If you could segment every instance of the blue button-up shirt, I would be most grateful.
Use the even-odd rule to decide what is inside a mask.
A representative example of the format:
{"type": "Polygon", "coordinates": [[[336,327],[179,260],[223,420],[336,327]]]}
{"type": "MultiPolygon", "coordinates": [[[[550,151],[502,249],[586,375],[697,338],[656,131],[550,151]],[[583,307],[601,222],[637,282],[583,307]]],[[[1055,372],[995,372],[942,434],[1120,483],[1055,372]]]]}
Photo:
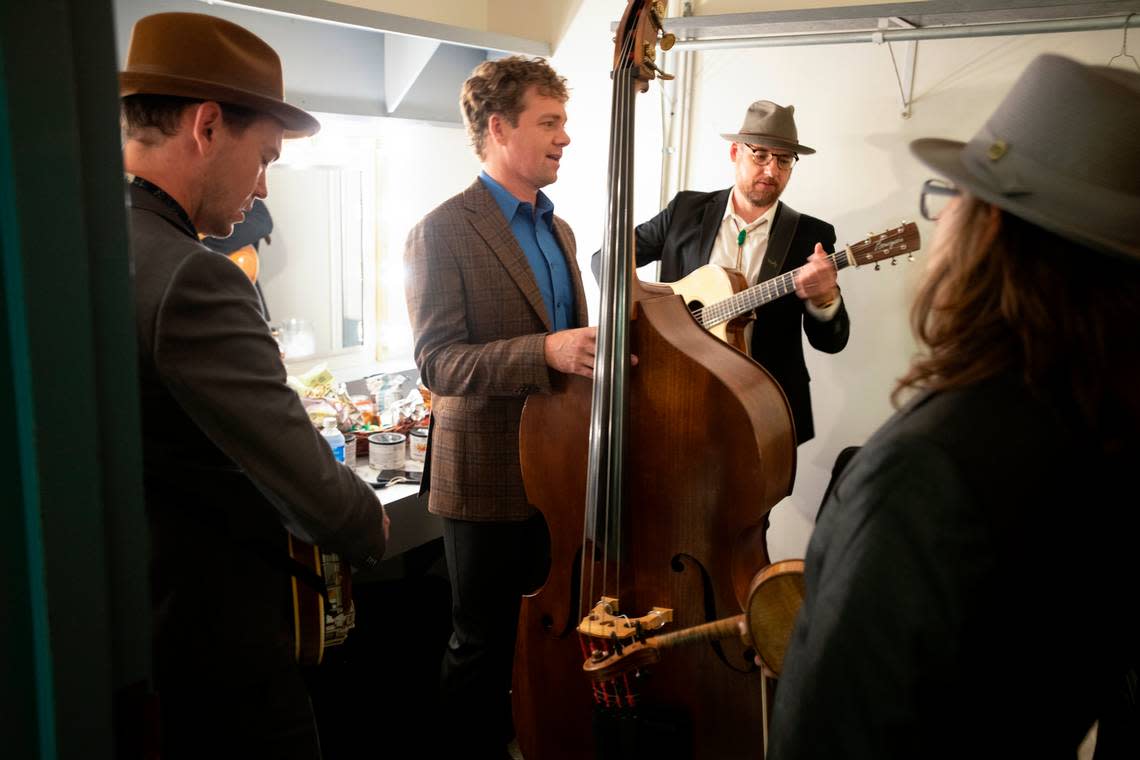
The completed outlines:
{"type": "Polygon", "coordinates": [[[542,296],[554,331],[564,330],[575,326],[574,307],[574,295],[565,257],[554,235],[553,228],[553,205],[549,198],[539,191],[534,205],[519,200],[484,171],[480,177],[508,221],[514,236],[522,249],[530,265],[542,296]]]}

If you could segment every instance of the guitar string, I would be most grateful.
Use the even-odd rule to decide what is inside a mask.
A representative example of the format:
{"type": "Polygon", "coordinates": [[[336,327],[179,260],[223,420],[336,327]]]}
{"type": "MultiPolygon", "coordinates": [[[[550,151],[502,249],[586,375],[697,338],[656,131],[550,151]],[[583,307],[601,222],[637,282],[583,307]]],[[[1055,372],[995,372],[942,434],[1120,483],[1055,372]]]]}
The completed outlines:
{"type": "MultiPolygon", "coordinates": [[[[693,310],[693,317],[705,328],[711,328],[751,309],[756,308],[794,291],[794,277],[803,267],[794,270],[748,288],[716,303],[693,310]]],[[[894,248],[896,242],[902,242],[902,249],[892,255],[860,261],[860,257],[865,254],[865,249],[878,247],[883,241],[872,238],[850,246],[843,250],[827,255],[837,270],[853,264],[857,266],[897,256],[912,250],[911,245],[906,239],[905,232],[894,233],[899,237],[891,240],[889,248],[894,248]]]]}

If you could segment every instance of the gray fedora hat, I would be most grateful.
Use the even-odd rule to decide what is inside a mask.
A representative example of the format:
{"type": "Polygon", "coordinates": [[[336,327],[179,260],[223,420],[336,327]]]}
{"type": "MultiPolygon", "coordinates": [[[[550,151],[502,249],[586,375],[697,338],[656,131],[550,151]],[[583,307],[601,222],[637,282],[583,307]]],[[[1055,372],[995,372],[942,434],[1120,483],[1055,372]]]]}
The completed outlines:
{"type": "Polygon", "coordinates": [[[968,192],[1019,217],[1066,238],[1098,250],[1140,258],[1140,92],[1140,73],[1100,66],[1088,66],[1058,55],[1040,55],[1029,65],[990,118],[968,143],[934,138],[915,139],[909,146],[918,159],[968,192]]]}
{"type": "Polygon", "coordinates": [[[800,144],[794,118],[794,106],[781,106],[768,100],[760,100],[751,104],[746,113],[742,127],[737,133],[721,133],[722,138],[730,141],[785,149],[804,155],[816,153],[814,149],[800,144]]]}

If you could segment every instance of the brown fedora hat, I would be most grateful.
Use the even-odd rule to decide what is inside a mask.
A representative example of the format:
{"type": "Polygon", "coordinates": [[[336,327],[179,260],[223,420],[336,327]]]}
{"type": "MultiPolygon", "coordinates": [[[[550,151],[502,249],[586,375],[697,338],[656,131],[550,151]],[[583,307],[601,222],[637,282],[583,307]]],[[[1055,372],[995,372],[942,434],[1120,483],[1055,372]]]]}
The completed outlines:
{"type": "Polygon", "coordinates": [[[319,122],[306,111],[285,103],[281,62],[277,54],[267,43],[241,26],[220,18],[203,14],[171,12],[151,15],[139,19],[133,28],[124,70],[120,72],[120,97],[139,94],[174,96],[214,101],[243,107],[272,116],[283,124],[288,138],[314,135],[320,128],[319,122]]]}
{"type": "Polygon", "coordinates": [[[816,150],[798,143],[798,135],[794,119],[794,106],[784,107],[770,101],[760,100],[751,104],[746,113],[742,127],[737,133],[721,133],[723,138],[732,142],[744,143],[786,149],[802,155],[814,154],[816,150]]]}
{"type": "Polygon", "coordinates": [[[986,123],[968,143],[936,138],[915,139],[909,146],[918,159],[975,196],[1062,237],[1102,251],[1140,258],[1140,95],[1140,73],[1101,66],[1088,66],[1058,55],[1044,54],[1032,61],[986,123]]]}

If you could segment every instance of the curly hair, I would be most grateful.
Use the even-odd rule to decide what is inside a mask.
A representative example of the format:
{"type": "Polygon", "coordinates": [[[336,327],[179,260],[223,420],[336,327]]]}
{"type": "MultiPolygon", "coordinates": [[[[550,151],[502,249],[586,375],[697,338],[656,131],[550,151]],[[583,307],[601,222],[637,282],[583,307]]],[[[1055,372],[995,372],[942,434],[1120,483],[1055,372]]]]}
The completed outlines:
{"type": "Polygon", "coordinates": [[[912,329],[925,348],[898,383],[891,397],[897,405],[904,390],[943,390],[965,386],[1008,372],[1020,373],[1030,391],[1071,404],[1085,425],[1106,440],[1124,432],[1119,426],[1140,423],[1136,388],[1140,380],[1140,363],[1135,346],[1140,345],[1140,265],[1133,261],[1114,258],[1062,238],[1007,212],[1000,211],[996,235],[987,228],[995,207],[965,193],[932,252],[930,268],[916,296],[911,313],[912,329]]]}
{"type": "Polygon", "coordinates": [[[492,114],[500,114],[516,127],[518,118],[524,107],[524,97],[531,86],[536,87],[539,94],[566,102],[569,96],[565,78],[558,75],[544,59],[512,56],[481,63],[464,83],[461,91],[460,104],[468,134],[479,158],[484,160],[488,124],[492,114]]]}

